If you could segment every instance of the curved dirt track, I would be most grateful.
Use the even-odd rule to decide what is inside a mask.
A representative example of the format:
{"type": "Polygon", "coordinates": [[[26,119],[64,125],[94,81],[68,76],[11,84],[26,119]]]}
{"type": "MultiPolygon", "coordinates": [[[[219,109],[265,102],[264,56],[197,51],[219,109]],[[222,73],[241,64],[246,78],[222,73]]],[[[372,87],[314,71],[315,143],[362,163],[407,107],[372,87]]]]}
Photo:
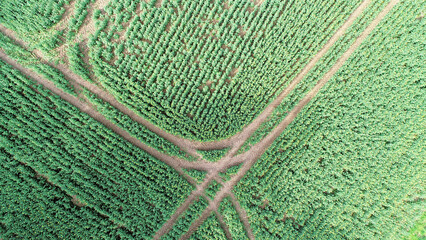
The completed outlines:
{"type": "Polygon", "coordinates": [[[260,142],[254,145],[249,151],[251,154],[245,156],[245,161],[243,165],[236,175],[234,176],[228,181],[224,183],[222,188],[216,195],[212,204],[207,207],[197,221],[192,224],[189,231],[180,239],[188,239],[197,228],[210,215],[212,211],[216,210],[216,205],[222,201],[224,197],[231,194],[234,186],[239,182],[274,141],[296,117],[299,112],[313,99],[320,90],[343,65],[380,22],[399,1],[400,0],[391,0],[389,3],[376,17],[367,27],[350,47],[337,61],[316,85],[298,104],[285,118],[278,126],[274,128],[272,132],[260,142]]]}

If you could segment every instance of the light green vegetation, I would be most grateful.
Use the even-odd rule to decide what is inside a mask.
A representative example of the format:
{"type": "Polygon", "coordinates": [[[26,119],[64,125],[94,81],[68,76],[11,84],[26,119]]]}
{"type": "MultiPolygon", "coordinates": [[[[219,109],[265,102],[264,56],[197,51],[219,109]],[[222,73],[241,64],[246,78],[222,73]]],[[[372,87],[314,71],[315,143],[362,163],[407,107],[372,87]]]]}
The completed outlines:
{"type": "Polygon", "coordinates": [[[425,168],[425,114],[426,98],[425,85],[424,50],[426,46],[425,37],[425,20],[417,18],[426,5],[420,1],[402,1],[387,16],[341,69],[286,129],[239,183],[234,193],[247,211],[254,234],[265,239],[293,239],[297,238],[356,239],[401,239],[413,225],[416,218],[425,208],[425,202],[418,199],[424,196],[425,168]]]}
{"type": "MultiPolygon", "coordinates": [[[[110,130],[58,97],[51,94],[40,86],[34,84],[20,73],[3,62],[0,62],[0,112],[0,150],[2,162],[12,173],[20,177],[19,168],[11,168],[21,164],[36,171],[40,176],[69,196],[77,196],[76,204],[90,212],[114,224],[137,239],[146,239],[154,234],[184,200],[193,188],[170,167],[148,155],[143,151],[124,141],[110,130]]],[[[44,221],[49,216],[37,206],[43,203],[35,201],[33,206],[22,206],[19,199],[2,204],[0,215],[10,216],[1,224],[4,236],[17,236],[17,238],[30,238],[38,236],[47,227],[51,228],[46,234],[58,234],[62,232],[61,225],[52,225],[56,221],[61,221],[60,215],[56,215],[49,224],[44,221]],[[25,212],[14,214],[14,220],[9,221],[13,208],[23,208],[31,218],[26,217],[25,212]],[[38,231],[30,231],[26,228],[30,220],[32,229],[41,229],[38,231]],[[39,217],[44,220],[38,222],[39,217]]],[[[67,199],[60,198],[58,203],[51,198],[46,198],[45,204],[52,208],[62,208],[67,199]]],[[[2,188],[2,197],[11,198],[16,195],[16,185],[8,188],[2,188]]],[[[78,229],[63,238],[72,239],[80,236],[72,235],[81,231],[91,231],[84,226],[80,226],[84,229],[78,229]]],[[[101,231],[91,233],[101,235],[110,236],[108,232],[101,231]]],[[[30,185],[35,180],[26,179],[30,185]]],[[[30,186],[22,185],[23,191],[30,186]]],[[[68,204],[68,208],[73,208],[68,204]]]]}
{"type": "Polygon", "coordinates": [[[405,238],[403,239],[410,240],[422,240],[426,239],[426,213],[423,213],[422,217],[416,223],[411,230],[409,235],[405,238]]]}

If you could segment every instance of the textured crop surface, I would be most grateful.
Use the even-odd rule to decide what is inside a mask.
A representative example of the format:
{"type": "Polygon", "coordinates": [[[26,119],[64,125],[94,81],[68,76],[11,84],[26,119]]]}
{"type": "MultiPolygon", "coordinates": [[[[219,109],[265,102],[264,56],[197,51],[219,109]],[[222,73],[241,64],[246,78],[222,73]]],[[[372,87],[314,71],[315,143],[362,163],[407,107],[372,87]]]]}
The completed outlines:
{"type": "Polygon", "coordinates": [[[237,239],[425,239],[426,187],[426,4],[423,0],[37,0],[0,0],[0,239],[237,239]]]}

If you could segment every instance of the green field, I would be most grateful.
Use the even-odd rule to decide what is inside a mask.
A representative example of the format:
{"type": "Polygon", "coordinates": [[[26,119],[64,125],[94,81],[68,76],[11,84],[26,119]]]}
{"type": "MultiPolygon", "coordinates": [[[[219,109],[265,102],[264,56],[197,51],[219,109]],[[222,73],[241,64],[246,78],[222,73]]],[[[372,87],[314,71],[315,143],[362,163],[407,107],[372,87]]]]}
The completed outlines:
{"type": "Polygon", "coordinates": [[[0,239],[298,239],[425,239],[426,152],[426,2],[419,0],[285,0],[211,0],[2,0],[0,7],[0,239]]]}

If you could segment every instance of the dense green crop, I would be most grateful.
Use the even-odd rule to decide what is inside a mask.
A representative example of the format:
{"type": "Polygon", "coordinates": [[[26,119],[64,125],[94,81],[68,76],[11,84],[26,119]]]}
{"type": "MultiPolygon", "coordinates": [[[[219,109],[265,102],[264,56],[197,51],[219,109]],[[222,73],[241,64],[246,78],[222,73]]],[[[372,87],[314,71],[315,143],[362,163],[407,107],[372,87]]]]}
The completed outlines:
{"type": "Polygon", "coordinates": [[[81,208],[72,203],[72,197],[58,187],[52,184],[44,177],[22,162],[15,159],[13,155],[8,154],[3,148],[0,148],[0,185],[3,187],[0,195],[0,202],[5,204],[0,204],[0,236],[4,239],[22,239],[34,237],[46,239],[66,239],[71,237],[88,238],[93,237],[95,232],[101,238],[115,237],[119,235],[124,236],[131,236],[127,229],[121,229],[119,225],[101,215],[92,208],[85,207],[81,208]]]}
{"type": "MultiPolygon", "coordinates": [[[[152,235],[173,212],[193,188],[167,165],[153,158],[141,150],[125,142],[111,131],[56,96],[52,95],[41,87],[34,84],[7,64],[0,62],[0,78],[1,82],[0,95],[0,130],[2,159],[10,155],[16,164],[20,162],[37,172],[51,184],[60,188],[69,196],[77,196],[77,205],[84,206],[118,225],[134,237],[140,239],[145,239],[152,235]]],[[[26,238],[37,235],[10,222],[5,225],[6,236],[15,234],[21,238],[26,238]]],[[[15,190],[7,188],[1,190],[8,192],[15,190]]],[[[74,238],[78,236],[69,235],[64,238],[74,238]]],[[[34,222],[34,227],[44,222],[34,222]]],[[[48,202],[53,206],[55,202],[48,202]]],[[[30,212],[37,215],[41,213],[30,212]]]]}
{"type": "Polygon", "coordinates": [[[415,18],[420,14],[419,1],[405,1],[393,10],[329,83],[272,145],[235,189],[235,193],[248,213],[254,233],[266,239],[322,238],[333,239],[349,238],[354,239],[398,239],[405,233],[425,206],[423,201],[415,200],[424,195],[425,174],[424,170],[425,142],[425,110],[426,97],[424,77],[426,73],[424,67],[426,42],[418,40],[420,36],[425,36],[425,22],[415,18]]]}
{"type": "Polygon", "coordinates": [[[162,7],[158,8],[142,2],[139,7],[131,1],[112,1],[99,16],[94,37],[89,43],[94,71],[104,87],[131,109],[135,109],[140,115],[168,131],[192,139],[209,140],[227,137],[236,133],[265,107],[299,70],[320,48],[356,7],[361,0],[341,1],[309,1],[305,3],[298,1],[268,1],[256,8],[251,1],[172,1],[163,1],[162,7]]]}

